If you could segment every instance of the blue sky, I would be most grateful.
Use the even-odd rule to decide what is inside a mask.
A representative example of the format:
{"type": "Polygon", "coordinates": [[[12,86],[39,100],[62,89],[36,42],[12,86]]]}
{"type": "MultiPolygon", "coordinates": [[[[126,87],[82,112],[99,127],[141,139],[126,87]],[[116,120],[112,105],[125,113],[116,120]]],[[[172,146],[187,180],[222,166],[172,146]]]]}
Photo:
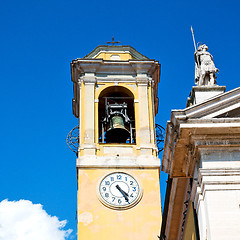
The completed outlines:
{"type": "MultiPolygon", "coordinates": [[[[68,148],[65,140],[68,133],[78,122],[72,114],[71,101],[73,96],[70,75],[70,62],[74,59],[83,57],[99,45],[111,40],[112,35],[124,45],[130,45],[149,58],[158,60],[161,64],[161,77],[158,93],[160,101],[159,112],[155,120],[164,127],[170,116],[171,109],[180,109],[185,108],[187,98],[194,83],[194,49],[190,27],[194,28],[196,42],[203,42],[209,46],[209,52],[213,55],[216,67],[220,69],[217,81],[218,85],[226,85],[228,91],[239,86],[240,26],[240,18],[239,14],[240,4],[237,0],[221,1],[197,1],[185,0],[179,1],[155,0],[147,2],[142,0],[122,1],[92,1],[70,0],[14,1],[2,1],[0,9],[0,72],[1,134],[0,201],[6,199],[10,201],[23,199],[42,204],[47,213],[60,219],[68,221],[67,228],[73,229],[72,238],[76,233],[76,197],[77,192],[75,162],[75,156],[68,148]]],[[[161,183],[162,193],[164,197],[166,175],[161,175],[161,183]]]]}

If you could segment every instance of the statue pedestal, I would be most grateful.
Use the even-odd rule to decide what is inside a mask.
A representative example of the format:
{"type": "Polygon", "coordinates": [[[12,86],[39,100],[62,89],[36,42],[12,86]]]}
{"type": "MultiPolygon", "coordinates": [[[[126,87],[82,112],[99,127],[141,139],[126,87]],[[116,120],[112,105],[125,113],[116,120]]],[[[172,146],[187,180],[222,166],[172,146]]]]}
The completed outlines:
{"type": "Polygon", "coordinates": [[[190,97],[188,97],[187,102],[186,108],[196,104],[203,102],[208,99],[225,92],[226,87],[224,86],[212,85],[214,86],[193,86],[191,93],[190,92],[190,97]]]}

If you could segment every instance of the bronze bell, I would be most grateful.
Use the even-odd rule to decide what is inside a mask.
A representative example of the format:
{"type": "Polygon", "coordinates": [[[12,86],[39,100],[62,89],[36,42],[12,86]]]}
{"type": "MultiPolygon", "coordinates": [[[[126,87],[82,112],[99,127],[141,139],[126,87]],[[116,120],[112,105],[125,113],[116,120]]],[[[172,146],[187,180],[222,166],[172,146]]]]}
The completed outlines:
{"type": "Polygon", "coordinates": [[[126,143],[126,140],[129,138],[130,134],[128,130],[124,127],[124,120],[122,116],[116,115],[110,119],[110,127],[106,132],[106,142],[109,143],[126,143]]]}

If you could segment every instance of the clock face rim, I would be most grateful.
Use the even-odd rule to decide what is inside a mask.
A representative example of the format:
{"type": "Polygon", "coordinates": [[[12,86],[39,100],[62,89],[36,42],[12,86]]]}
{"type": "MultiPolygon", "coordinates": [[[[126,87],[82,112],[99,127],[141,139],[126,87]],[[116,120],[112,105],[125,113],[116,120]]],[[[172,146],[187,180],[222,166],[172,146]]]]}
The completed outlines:
{"type": "Polygon", "coordinates": [[[136,176],[127,172],[121,171],[112,171],[112,172],[104,174],[104,176],[102,176],[98,182],[96,190],[99,201],[105,206],[111,209],[118,210],[124,210],[129,209],[135,206],[139,203],[143,196],[143,189],[141,184],[137,177],[134,177],[136,176]],[[102,196],[100,192],[100,186],[103,180],[108,176],[112,174],[116,174],[116,173],[129,175],[131,177],[135,180],[138,185],[139,189],[139,191],[138,195],[134,201],[127,205],[118,206],[110,203],[105,200],[102,196]]]}

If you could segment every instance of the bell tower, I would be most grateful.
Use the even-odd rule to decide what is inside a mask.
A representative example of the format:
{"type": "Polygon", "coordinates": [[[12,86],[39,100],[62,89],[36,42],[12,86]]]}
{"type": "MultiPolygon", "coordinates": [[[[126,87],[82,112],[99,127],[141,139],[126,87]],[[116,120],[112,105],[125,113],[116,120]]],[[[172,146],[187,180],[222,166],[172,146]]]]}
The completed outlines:
{"type": "Polygon", "coordinates": [[[157,150],[154,118],[158,108],[157,88],[160,77],[160,65],[157,61],[149,59],[130,46],[108,46],[103,45],[96,48],[86,56],[72,61],[71,66],[71,73],[74,86],[73,113],[79,120],[79,138],[77,135],[77,142],[78,146],[76,150],[77,156],[76,164],[77,168],[78,194],[77,214],[78,228],[78,240],[90,240],[95,239],[114,240],[147,240],[158,239],[161,223],[161,208],[159,178],[160,170],[160,161],[157,150]]]}

